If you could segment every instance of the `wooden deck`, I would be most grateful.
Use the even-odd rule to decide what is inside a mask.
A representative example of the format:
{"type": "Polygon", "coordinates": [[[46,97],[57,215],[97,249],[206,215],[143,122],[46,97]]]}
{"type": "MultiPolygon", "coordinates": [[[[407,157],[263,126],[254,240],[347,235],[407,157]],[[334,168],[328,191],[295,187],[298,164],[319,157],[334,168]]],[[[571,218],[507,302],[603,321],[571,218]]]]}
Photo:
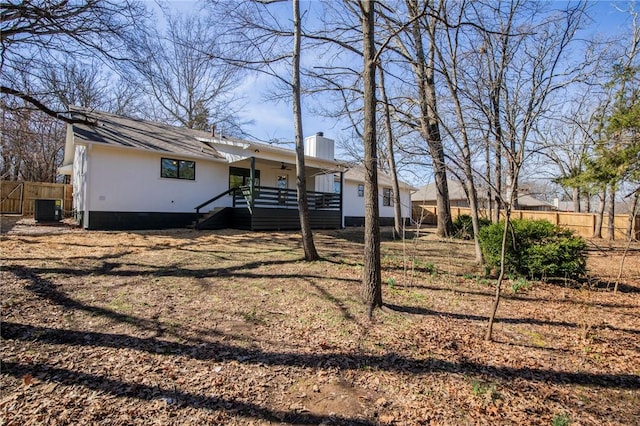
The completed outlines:
{"type": "MultiPolygon", "coordinates": [[[[233,207],[219,211],[213,216],[198,224],[197,229],[218,229],[227,227],[240,229],[257,230],[293,230],[300,229],[300,224],[296,190],[267,187],[255,187],[253,198],[248,188],[244,187],[233,193],[233,207]]],[[[309,218],[313,229],[339,229],[342,225],[342,203],[341,194],[308,191],[309,218]]]]}

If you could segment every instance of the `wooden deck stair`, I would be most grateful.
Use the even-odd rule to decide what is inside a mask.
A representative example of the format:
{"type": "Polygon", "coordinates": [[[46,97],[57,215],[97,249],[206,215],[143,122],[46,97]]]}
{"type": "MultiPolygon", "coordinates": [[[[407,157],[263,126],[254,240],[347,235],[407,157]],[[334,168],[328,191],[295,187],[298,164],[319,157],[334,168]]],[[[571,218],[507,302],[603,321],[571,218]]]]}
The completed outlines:
{"type": "Polygon", "coordinates": [[[227,227],[227,214],[231,208],[225,207],[217,207],[212,210],[208,212],[198,219],[192,222],[192,224],[188,227],[197,230],[206,229],[215,229],[227,227]]]}

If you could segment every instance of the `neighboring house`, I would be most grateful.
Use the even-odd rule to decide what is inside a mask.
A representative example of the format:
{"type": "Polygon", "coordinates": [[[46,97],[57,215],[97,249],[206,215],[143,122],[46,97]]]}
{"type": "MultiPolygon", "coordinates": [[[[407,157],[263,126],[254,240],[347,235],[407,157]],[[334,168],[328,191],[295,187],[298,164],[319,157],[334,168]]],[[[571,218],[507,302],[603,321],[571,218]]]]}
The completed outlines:
{"type": "MultiPolygon", "coordinates": [[[[421,205],[426,206],[436,206],[436,189],[435,182],[418,188],[411,196],[412,204],[415,208],[421,205]]],[[[468,199],[463,184],[455,180],[447,180],[450,202],[451,207],[469,207],[468,199]]],[[[547,211],[555,210],[555,205],[536,198],[527,194],[521,193],[518,197],[518,207],[522,210],[547,211]]],[[[478,191],[478,207],[482,209],[487,208],[488,202],[488,196],[480,191],[478,191]]]]}
{"type": "MultiPolygon", "coordinates": [[[[74,117],[87,122],[68,125],[63,166],[59,173],[70,175],[74,193],[74,210],[76,218],[83,227],[89,229],[156,229],[194,225],[198,229],[238,228],[256,230],[299,229],[296,189],[295,151],[269,144],[252,142],[211,133],[129,118],[102,112],[73,108],[70,113],[74,117]]],[[[320,133],[305,139],[305,162],[311,226],[316,229],[336,229],[346,225],[346,219],[364,217],[364,199],[357,196],[357,187],[364,182],[358,181],[357,167],[350,171],[345,163],[334,160],[334,142],[320,133]]],[[[389,209],[383,194],[388,194],[387,180],[381,176],[380,190],[381,196],[380,205],[382,220],[393,219],[393,209],[389,209]]],[[[403,218],[410,214],[410,187],[403,184],[403,218]]]]}

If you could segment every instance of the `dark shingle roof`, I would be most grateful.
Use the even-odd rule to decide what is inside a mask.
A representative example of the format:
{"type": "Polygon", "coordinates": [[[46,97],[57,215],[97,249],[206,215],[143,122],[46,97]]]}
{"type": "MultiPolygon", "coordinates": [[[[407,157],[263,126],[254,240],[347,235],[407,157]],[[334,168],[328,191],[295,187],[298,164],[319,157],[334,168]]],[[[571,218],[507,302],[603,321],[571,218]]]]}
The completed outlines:
{"type": "Polygon", "coordinates": [[[208,132],[200,131],[116,115],[82,108],[74,107],[70,111],[74,117],[83,116],[87,117],[87,123],[79,123],[73,124],[73,131],[76,141],[92,142],[113,146],[135,148],[143,150],[162,152],[171,154],[219,159],[224,158],[220,153],[208,144],[198,141],[197,138],[204,138],[211,137],[208,132]]]}

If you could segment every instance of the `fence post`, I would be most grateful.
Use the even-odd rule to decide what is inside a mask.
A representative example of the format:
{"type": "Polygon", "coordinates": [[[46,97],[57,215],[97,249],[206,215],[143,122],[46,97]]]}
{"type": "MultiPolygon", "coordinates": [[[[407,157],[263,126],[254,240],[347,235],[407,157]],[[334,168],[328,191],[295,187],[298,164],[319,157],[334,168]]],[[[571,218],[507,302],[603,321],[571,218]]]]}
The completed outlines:
{"type": "Polygon", "coordinates": [[[21,204],[21,215],[25,215],[27,212],[27,204],[29,191],[29,187],[28,183],[24,182],[23,184],[23,188],[21,204]]]}

